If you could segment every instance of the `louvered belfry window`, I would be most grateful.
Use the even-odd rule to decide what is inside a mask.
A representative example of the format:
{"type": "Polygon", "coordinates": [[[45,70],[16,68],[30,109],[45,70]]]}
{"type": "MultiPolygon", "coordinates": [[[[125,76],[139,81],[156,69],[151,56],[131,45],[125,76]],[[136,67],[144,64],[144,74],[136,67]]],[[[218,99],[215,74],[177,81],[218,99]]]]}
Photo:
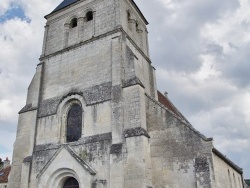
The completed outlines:
{"type": "Polygon", "coordinates": [[[73,142],[79,140],[81,138],[82,128],[82,109],[80,105],[76,104],[74,104],[70,109],[68,113],[67,122],[67,142],[73,142]]]}
{"type": "Polygon", "coordinates": [[[71,177],[72,178],[68,178],[65,183],[64,182],[63,188],[79,188],[79,184],[77,180],[75,178],[71,177]]]}

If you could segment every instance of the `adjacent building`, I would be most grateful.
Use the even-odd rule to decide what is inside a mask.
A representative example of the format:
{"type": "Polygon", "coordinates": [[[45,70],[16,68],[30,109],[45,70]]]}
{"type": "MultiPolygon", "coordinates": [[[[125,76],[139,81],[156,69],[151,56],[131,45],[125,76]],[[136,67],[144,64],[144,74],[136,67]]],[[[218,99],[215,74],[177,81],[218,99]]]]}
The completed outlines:
{"type": "Polygon", "coordinates": [[[0,168],[0,188],[7,188],[8,186],[8,179],[11,168],[10,163],[10,161],[7,157],[2,163],[2,159],[0,159],[1,163],[0,168]]]}
{"type": "Polygon", "coordinates": [[[245,184],[245,188],[250,188],[250,179],[245,179],[245,183],[243,184],[245,184]]]}
{"type": "Polygon", "coordinates": [[[12,168],[10,177],[9,188],[110,188],[243,188],[243,174],[242,169],[228,159],[213,146],[213,139],[206,137],[197,131],[170,101],[168,97],[157,90],[155,74],[155,69],[149,57],[147,21],[138,7],[133,0],[64,0],[53,12],[46,16],[47,22],[45,27],[44,42],[40,61],[37,65],[36,72],[28,89],[27,101],[25,106],[19,113],[18,131],[14,147],[12,168]]]}

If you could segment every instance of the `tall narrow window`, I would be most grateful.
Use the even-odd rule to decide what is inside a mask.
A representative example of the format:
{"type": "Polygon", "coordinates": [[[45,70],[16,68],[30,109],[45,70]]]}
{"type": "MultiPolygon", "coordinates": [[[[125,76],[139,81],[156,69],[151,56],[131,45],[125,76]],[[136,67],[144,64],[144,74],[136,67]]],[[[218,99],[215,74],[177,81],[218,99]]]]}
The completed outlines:
{"type": "Polygon", "coordinates": [[[77,180],[75,178],[71,177],[69,178],[65,181],[65,182],[63,186],[63,188],[79,188],[79,184],[77,180]]]}
{"type": "Polygon", "coordinates": [[[82,128],[82,109],[80,105],[76,104],[74,104],[70,109],[68,113],[67,122],[67,138],[67,142],[73,142],[79,140],[81,138],[82,128]]]}
{"type": "Polygon", "coordinates": [[[94,12],[90,11],[86,13],[86,20],[87,22],[93,20],[93,13],[94,12]]]}
{"type": "Polygon", "coordinates": [[[129,22],[131,19],[131,15],[129,11],[127,11],[127,18],[129,22]]]}

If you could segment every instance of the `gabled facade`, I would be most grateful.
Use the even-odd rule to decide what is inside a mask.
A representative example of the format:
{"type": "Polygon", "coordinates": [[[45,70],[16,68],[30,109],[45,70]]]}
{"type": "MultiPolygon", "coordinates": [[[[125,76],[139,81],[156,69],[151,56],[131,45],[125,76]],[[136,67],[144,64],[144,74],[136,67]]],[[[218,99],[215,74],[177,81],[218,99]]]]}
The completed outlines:
{"type": "Polygon", "coordinates": [[[14,148],[11,176],[9,187],[14,188],[64,188],[68,187],[93,188],[149,188],[153,187],[208,188],[226,188],[223,183],[227,179],[227,184],[236,188],[242,188],[242,182],[232,183],[227,174],[224,177],[216,167],[218,163],[228,164],[224,168],[230,168],[236,178],[242,179],[242,170],[235,167],[233,163],[226,163],[226,159],[217,155],[213,147],[212,139],[207,138],[194,129],[181,113],[177,110],[168,98],[157,91],[155,76],[155,70],[151,63],[149,56],[147,30],[146,26],[148,23],[133,0],[64,0],[52,13],[46,16],[47,22],[45,28],[44,41],[42,54],[34,76],[29,87],[26,105],[19,113],[18,131],[14,148]]]}

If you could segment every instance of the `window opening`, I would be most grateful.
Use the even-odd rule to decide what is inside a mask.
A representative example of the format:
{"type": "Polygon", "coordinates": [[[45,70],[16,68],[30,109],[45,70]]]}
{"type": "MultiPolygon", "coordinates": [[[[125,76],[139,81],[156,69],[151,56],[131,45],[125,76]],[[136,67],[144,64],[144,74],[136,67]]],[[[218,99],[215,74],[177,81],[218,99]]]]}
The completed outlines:
{"type": "Polygon", "coordinates": [[[72,28],[77,27],[77,18],[73,18],[71,21],[71,25],[70,23],[71,27],[72,28]]]}
{"type": "Polygon", "coordinates": [[[79,188],[79,184],[77,180],[75,178],[71,177],[69,178],[65,181],[65,182],[63,186],[63,188],[79,188]]]}
{"type": "Polygon", "coordinates": [[[93,13],[94,12],[90,11],[86,13],[86,20],[87,22],[93,20],[93,13]]]}
{"type": "Polygon", "coordinates": [[[73,142],[79,140],[81,138],[82,126],[82,109],[80,105],[76,104],[74,104],[70,109],[68,113],[67,122],[67,142],[73,142]]]}
{"type": "Polygon", "coordinates": [[[127,18],[129,22],[131,19],[131,15],[129,11],[127,13],[127,18]]]}
{"type": "Polygon", "coordinates": [[[228,168],[228,174],[229,178],[230,188],[232,188],[232,182],[230,172],[228,168]]]}

